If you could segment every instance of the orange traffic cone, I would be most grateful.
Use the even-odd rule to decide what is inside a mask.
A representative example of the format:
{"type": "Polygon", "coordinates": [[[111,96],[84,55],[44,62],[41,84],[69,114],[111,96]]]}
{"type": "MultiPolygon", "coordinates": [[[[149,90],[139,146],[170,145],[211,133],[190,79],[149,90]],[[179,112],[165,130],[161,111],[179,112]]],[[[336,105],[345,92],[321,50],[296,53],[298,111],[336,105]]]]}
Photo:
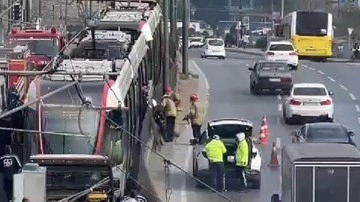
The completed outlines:
{"type": "Polygon", "coordinates": [[[261,127],[266,136],[269,136],[270,134],[269,127],[266,116],[264,115],[262,120],[261,127]]]}
{"type": "Polygon", "coordinates": [[[279,167],[279,163],[277,153],[277,149],[275,143],[276,142],[273,142],[273,146],[271,155],[270,164],[269,162],[268,166],[274,168],[279,167]]]}
{"type": "Polygon", "coordinates": [[[265,145],[269,144],[268,143],[269,135],[270,135],[267,122],[266,116],[263,116],[263,118],[261,124],[260,132],[260,136],[259,140],[260,144],[265,145]]]}
{"type": "Polygon", "coordinates": [[[261,129],[260,134],[259,143],[262,145],[267,145],[268,143],[268,137],[261,129]]]}

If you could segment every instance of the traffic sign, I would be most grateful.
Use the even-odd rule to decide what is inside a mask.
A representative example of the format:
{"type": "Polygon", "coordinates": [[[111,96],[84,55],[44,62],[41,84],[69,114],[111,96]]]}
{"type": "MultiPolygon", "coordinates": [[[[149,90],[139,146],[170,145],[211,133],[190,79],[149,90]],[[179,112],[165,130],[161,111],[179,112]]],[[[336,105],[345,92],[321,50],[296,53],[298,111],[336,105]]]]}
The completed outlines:
{"type": "Polygon", "coordinates": [[[351,35],[354,29],[355,28],[348,28],[348,34],[351,35]]]}

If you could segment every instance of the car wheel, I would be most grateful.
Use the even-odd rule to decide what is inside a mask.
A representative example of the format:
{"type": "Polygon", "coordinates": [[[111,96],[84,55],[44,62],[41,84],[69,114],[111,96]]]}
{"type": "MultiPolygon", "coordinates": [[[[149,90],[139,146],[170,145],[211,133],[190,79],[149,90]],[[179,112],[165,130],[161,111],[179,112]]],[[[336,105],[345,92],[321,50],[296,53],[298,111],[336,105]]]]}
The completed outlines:
{"type": "Polygon", "coordinates": [[[291,118],[287,118],[285,115],[284,120],[287,125],[289,125],[293,124],[293,119],[291,118]]]}
{"type": "Polygon", "coordinates": [[[205,56],[204,56],[205,59],[209,57],[205,56]]]}
{"type": "Polygon", "coordinates": [[[327,121],[330,122],[334,122],[334,118],[327,118],[327,121]]]}
{"type": "Polygon", "coordinates": [[[203,54],[202,56],[201,54],[201,58],[204,58],[203,54]]]}
{"type": "Polygon", "coordinates": [[[254,189],[260,189],[261,184],[261,180],[259,179],[260,180],[256,180],[252,182],[252,184],[251,188],[254,189]]]}

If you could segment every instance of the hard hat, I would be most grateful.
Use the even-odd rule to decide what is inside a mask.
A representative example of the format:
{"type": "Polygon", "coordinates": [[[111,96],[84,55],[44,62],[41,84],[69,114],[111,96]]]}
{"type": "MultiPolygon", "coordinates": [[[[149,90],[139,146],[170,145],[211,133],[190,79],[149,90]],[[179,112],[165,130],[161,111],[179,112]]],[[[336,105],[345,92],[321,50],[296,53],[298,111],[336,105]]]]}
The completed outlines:
{"type": "Polygon", "coordinates": [[[243,141],[245,138],[245,133],[239,132],[241,133],[236,134],[236,139],[237,137],[238,141],[243,141]]]}
{"type": "Polygon", "coordinates": [[[200,98],[195,94],[194,94],[190,96],[190,100],[192,101],[196,101],[200,98]]]}
{"type": "Polygon", "coordinates": [[[215,135],[214,134],[213,139],[220,140],[220,136],[219,135],[215,135]]]}

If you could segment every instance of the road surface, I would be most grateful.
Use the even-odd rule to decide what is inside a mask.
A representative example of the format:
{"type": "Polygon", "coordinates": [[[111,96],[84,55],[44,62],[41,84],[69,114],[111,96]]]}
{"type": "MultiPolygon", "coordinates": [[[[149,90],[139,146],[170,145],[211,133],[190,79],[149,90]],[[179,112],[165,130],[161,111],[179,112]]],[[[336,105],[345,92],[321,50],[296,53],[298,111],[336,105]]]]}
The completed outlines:
{"type": "MultiPolygon", "coordinates": [[[[194,60],[207,77],[210,87],[210,94],[208,114],[208,120],[226,117],[245,118],[254,122],[254,136],[258,136],[260,122],[263,115],[267,116],[271,134],[271,141],[278,137],[281,139],[281,145],[288,144],[291,142],[290,133],[300,127],[296,125],[291,126],[285,125],[282,119],[282,111],[280,97],[275,94],[254,96],[249,93],[249,76],[248,65],[251,66],[262,57],[229,52],[227,60],[209,59],[200,59],[200,52],[192,49],[191,54],[194,60]]],[[[353,130],[360,131],[360,110],[359,105],[360,93],[357,80],[360,74],[360,67],[353,64],[325,63],[319,63],[307,61],[301,61],[299,70],[294,74],[295,82],[319,82],[324,84],[329,88],[334,91],[335,113],[335,120],[344,124],[353,130]]],[[[234,201],[249,202],[262,202],[270,200],[270,196],[279,189],[279,170],[270,170],[267,165],[269,162],[271,151],[270,145],[260,148],[263,161],[262,164],[262,182],[260,190],[252,190],[245,192],[230,191],[224,194],[234,201]]],[[[187,179],[186,201],[226,201],[210,191],[196,188],[193,180],[187,179]]],[[[356,143],[360,143],[359,138],[356,138],[356,143]]]]}

